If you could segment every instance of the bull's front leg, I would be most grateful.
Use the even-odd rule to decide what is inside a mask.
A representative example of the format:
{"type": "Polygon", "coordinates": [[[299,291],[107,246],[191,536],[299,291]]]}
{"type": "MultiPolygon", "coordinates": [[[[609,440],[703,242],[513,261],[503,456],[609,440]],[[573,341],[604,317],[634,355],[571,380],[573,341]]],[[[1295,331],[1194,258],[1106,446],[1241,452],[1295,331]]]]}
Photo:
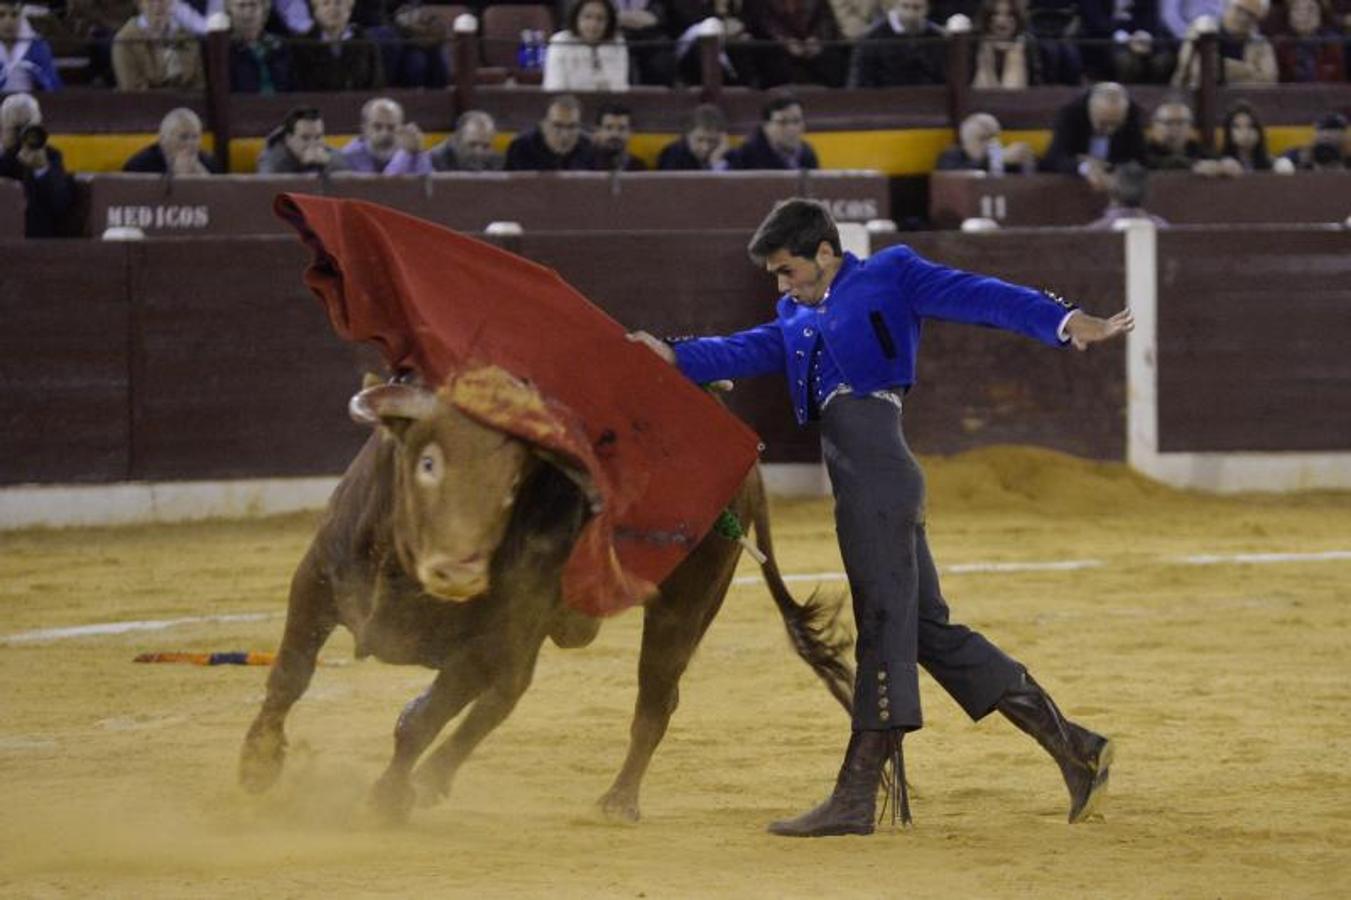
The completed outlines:
{"type": "Polygon", "coordinates": [[[531,683],[543,635],[533,637],[534,649],[506,667],[476,700],[464,719],[450,736],[418,766],[414,776],[420,805],[430,806],[448,796],[454,778],[459,769],[481,742],[509,716],[531,683]]]}
{"type": "Polygon", "coordinates": [[[336,626],[336,618],[331,585],[322,573],[312,545],[292,579],[286,624],[281,645],[268,677],[266,697],[245,738],[240,756],[239,775],[241,785],[250,792],[262,792],[275,783],[283,767],[286,747],[284,723],[289,710],[307,689],[314,671],[319,651],[336,626]]]}
{"type": "Polygon", "coordinates": [[[395,732],[395,752],[389,764],[372,789],[371,802],[378,812],[390,823],[400,823],[406,820],[414,803],[415,793],[410,781],[410,774],[415,763],[448,722],[485,689],[484,665],[470,660],[468,653],[459,653],[437,676],[425,691],[406,705],[397,722],[395,732]]]}

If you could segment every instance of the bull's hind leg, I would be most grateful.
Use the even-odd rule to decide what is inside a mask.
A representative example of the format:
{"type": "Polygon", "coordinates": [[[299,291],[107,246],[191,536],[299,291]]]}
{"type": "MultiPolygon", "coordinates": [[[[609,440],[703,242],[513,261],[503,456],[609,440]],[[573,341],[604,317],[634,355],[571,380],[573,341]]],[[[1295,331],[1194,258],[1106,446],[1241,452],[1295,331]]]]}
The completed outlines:
{"type": "Polygon", "coordinates": [[[448,796],[455,774],[481,742],[510,715],[531,682],[538,653],[538,643],[535,652],[524,665],[512,666],[512,673],[499,676],[490,687],[481,694],[453,733],[417,767],[414,777],[419,802],[428,807],[448,796]]]}
{"type": "Polygon", "coordinates": [[[261,792],[275,783],[283,767],[286,747],[284,723],[289,710],[307,689],[314,671],[319,651],[336,626],[336,618],[331,587],[318,568],[313,546],[293,576],[283,641],[268,676],[266,696],[261,709],[247,732],[241,752],[239,774],[241,785],[250,792],[261,792]]]}
{"type": "Polygon", "coordinates": [[[599,799],[602,812],[613,819],[635,822],[639,819],[639,794],[642,778],[679,702],[679,682],[697,646],[721,606],[734,571],[737,547],[713,535],[687,559],[663,585],[662,596],[645,607],[643,634],[639,665],[639,688],[627,757],[611,788],[599,799]]]}

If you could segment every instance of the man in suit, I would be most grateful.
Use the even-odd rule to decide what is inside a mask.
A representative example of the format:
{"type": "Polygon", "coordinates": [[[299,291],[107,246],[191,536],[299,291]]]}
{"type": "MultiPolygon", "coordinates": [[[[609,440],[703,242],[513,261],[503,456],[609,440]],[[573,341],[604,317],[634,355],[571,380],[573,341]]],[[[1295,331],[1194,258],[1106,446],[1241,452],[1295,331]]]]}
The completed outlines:
{"type": "Polygon", "coordinates": [[[1044,171],[1080,174],[1096,190],[1107,190],[1112,168],[1130,160],[1145,165],[1147,151],[1141,111],[1121,84],[1101,81],[1084,94],[1061,109],[1056,116],[1051,144],[1042,162],[1044,171]]]}
{"type": "Polygon", "coordinates": [[[804,138],[806,128],[802,103],[792,96],[784,95],[771,100],[762,110],[762,123],[741,145],[726,154],[722,167],[734,170],[811,170],[819,168],[819,161],[813,148],[804,138]]]}
{"type": "Polygon", "coordinates": [[[939,26],[928,20],[929,6],[927,0],[890,0],[886,14],[868,29],[854,46],[848,81],[849,87],[883,87],[907,85],[944,84],[946,80],[944,32],[939,26]]]}
{"type": "Polygon", "coordinates": [[[997,710],[1041,744],[1059,765],[1071,798],[1069,822],[1079,822],[1096,812],[1106,786],[1113,748],[1107,739],[1067,720],[1027,670],[978,633],[950,621],[922,524],[923,476],[906,444],[902,428],[903,397],[914,383],[920,320],[934,318],[1004,328],[1055,346],[1087,347],[1127,332],[1134,326],[1128,311],[1102,320],[1046,293],[935,265],[899,244],[863,260],[842,251],[837,227],[823,203],[797,198],[779,203],[759,227],[748,248],[752,260],[774,276],[782,293],[774,321],[730,336],[688,340],[669,345],[643,332],[632,334],[698,384],[779,372],[786,375],[797,422],[819,421],[824,458],[835,499],[836,530],[850,586],[858,635],[851,739],[831,798],[805,815],[769,825],[773,834],[802,837],[872,833],[878,786],[886,763],[892,761],[895,809],[908,821],[901,747],[904,734],[922,727],[918,681],[921,664],[974,720],[997,710]]]}
{"type": "Polygon", "coordinates": [[[565,94],[553,98],[548,106],[544,117],[536,127],[517,135],[508,146],[505,167],[509,171],[550,171],[590,169],[593,156],[593,147],[589,139],[581,133],[581,105],[574,96],[565,94]]]}

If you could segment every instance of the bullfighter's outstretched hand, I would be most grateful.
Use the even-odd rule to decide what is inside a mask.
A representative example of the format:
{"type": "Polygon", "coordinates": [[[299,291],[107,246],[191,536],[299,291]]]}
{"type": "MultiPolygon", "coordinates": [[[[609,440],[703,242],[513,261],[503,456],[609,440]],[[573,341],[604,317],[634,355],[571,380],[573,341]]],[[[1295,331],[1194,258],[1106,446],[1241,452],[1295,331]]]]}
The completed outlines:
{"type": "Polygon", "coordinates": [[[1129,309],[1125,309],[1106,319],[1100,318],[1078,311],[1071,315],[1065,326],[1065,331],[1076,350],[1085,350],[1092,344],[1108,340],[1134,330],[1134,319],[1129,309]]]}

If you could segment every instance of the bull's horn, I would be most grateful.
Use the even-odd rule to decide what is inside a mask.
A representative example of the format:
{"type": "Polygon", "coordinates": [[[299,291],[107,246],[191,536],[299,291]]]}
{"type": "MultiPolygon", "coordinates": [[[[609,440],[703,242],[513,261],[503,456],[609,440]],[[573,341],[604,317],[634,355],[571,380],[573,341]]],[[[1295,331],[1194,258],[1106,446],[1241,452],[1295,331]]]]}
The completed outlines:
{"type": "Polygon", "coordinates": [[[362,390],[352,397],[349,403],[349,413],[352,419],[360,424],[375,425],[386,423],[392,419],[419,420],[429,417],[436,409],[438,401],[434,393],[418,386],[407,384],[382,384],[362,390]]]}

